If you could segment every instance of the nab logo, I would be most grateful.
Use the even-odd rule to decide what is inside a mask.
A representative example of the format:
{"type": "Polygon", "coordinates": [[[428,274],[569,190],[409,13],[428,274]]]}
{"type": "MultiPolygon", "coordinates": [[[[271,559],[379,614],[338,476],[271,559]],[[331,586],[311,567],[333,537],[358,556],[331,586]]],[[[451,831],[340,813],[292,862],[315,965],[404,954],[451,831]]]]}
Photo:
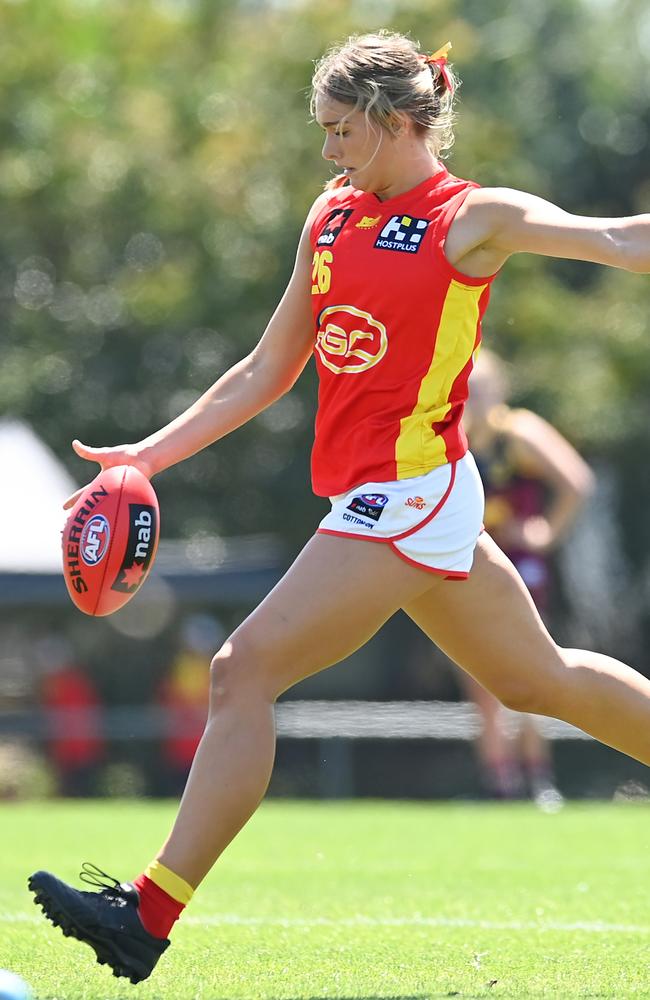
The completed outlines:
{"type": "Polygon", "coordinates": [[[86,523],[82,532],[79,548],[82,559],[89,566],[95,566],[102,560],[106,553],[110,537],[110,524],[105,516],[97,514],[86,523]]]}
{"type": "Polygon", "coordinates": [[[364,494],[353,498],[347,509],[351,510],[376,522],[379,520],[388,501],[388,496],[381,494],[364,494]]]}
{"type": "Polygon", "coordinates": [[[129,535],[123,562],[110,589],[124,593],[133,593],[141,584],[145,576],[154,553],[157,533],[157,514],[153,507],[143,504],[129,504],[129,535]]]}
{"type": "Polygon", "coordinates": [[[411,217],[407,215],[394,215],[382,229],[374,245],[377,248],[414,253],[418,251],[430,220],[411,217]]]}
{"type": "Polygon", "coordinates": [[[350,305],[339,305],[325,308],[320,314],[318,331],[315,346],[321,361],[333,373],[360,373],[377,365],[384,356],[388,347],[388,340],[385,326],[368,313],[350,305]]]}
{"type": "Polygon", "coordinates": [[[352,213],[352,209],[337,209],[330,213],[325,222],[325,224],[317,240],[317,246],[330,246],[334,243],[342,229],[352,213]]]}

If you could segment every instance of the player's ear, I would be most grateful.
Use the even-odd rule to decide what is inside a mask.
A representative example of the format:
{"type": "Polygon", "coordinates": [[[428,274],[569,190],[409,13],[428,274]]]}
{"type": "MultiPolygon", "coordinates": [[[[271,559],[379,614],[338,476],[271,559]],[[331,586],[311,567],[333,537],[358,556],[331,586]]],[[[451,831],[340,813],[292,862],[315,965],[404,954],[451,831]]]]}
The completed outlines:
{"type": "Polygon", "coordinates": [[[399,111],[395,111],[391,113],[389,121],[389,129],[394,138],[398,138],[406,135],[411,131],[412,125],[412,121],[408,115],[399,111]]]}

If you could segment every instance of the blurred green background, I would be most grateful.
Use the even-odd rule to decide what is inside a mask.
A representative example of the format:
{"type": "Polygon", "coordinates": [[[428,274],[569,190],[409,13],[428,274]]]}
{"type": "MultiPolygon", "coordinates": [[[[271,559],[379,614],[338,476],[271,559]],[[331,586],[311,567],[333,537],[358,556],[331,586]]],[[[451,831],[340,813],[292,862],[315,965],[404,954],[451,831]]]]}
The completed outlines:
{"type": "MultiPolygon", "coordinates": [[[[526,188],[578,213],[616,216],[650,211],[650,11],[646,0],[341,0],[256,2],[252,0],[0,0],[0,405],[2,413],[27,420],[81,483],[90,471],[69,449],[73,436],[95,446],[136,440],[175,416],[257,341],[288,279],[303,218],[331,172],[320,156],[321,133],[309,119],[307,95],[313,63],[328,45],[353,33],[386,27],[411,33],[429,52],[451,38],[454,65],[461,78],[457,140],[448,167],[483,184],[526,188]]],[[[564,590],[578,607],[571,635],[633,657],[647,671],[650,533],[648,456],[650,407],[649,280],[644,277],[579,263],[548,261],[523,255],[511,261],[495,287],[484,339],[512,363],[514,400],[545,415],[583,451],[606,487],[598,499],[607,521],[596,561],[589,569],[594,535],[584,533],[564,590]],[[605,583],[596,597],[587,586],[598,574],[605,583]]],[[[315,408],[315,377],[311,363],[293,392],[227,440],[157,478],[165,536],[198,544],[203,538],[269,532],[279,535],[289,558],[310,535],[326,506],[309,492],[309,452],[315,408]]],[[[143,697],[167,650],[150,654],[136,676],[126,649],[107,629],[90,639],[86,623],[83,656],[103,662],[105,695],[111,671],[122,669],[122,700],[143,697]]],[[[428,652],[414,640],[411,695],[437,693],[423,680],[428,652]]],[[[400,625],[384,658],[399,659],[400,625]]],[[[380,697],[401,691],[376,676],[380,697]]],[[[41,627],[55,628],[59,615],[48,611],[41,627]]]]}
{"type": "MultiPolygon", "coordinates": [[[[650,210],[650,12],[644,0],[486,0],[285,2],[26,0],[0,3],[0,196],[3,200],[0,233],[0,399],[4,410],[28,419],[80,480],[88,473],[68,448],[72,436],[97,445],[137,439],[178,413],[258,339],[288,277],[302,220],[330,173],[320,156],[320,132],[309,120],[306,97],[313,62],[330,42],[382,26],[408,31],[429,50],[451,37],[455,65],[463,79],[452,171],[483,183],[525,188],[586,214],[621,215],[650,210]]],[[[645,345],[650,288],[647,279],[576,263],[552,263],[524,256],[511,262],[496,287],[485,330],[486,341],[516,362],[515,395],[550,418],[583,449],[621,463],[626,453],[647,501],[647,462],[630,457],[647,442],[650,352],[645,345]]],[[[282,531],[295,545],[310,534],[323,506],[307,489],[308,456],[314,410],[314,375],[309,369],[293,393],[231,439],[158,479],[168,535],[190,536],[200,531],[282,531]]],[[[648,550],[648,518],[637,519],[634,555],[648,550]]]]}

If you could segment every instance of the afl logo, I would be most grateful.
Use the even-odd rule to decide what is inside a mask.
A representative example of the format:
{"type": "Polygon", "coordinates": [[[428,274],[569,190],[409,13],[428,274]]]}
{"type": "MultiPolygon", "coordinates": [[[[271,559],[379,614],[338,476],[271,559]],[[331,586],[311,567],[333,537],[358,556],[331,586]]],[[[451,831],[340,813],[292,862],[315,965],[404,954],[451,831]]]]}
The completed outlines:
{"type": "Polygon", "coordinates": [[[339,305],[325,308],[320,314],[315,347],[322,362],[333,373],[360,373],[377,365],[385,355],[388,345],[386,328],[370,314],[351,305],[339,305]]]}
{"type": "Polygon", "coordinates": [[[106,554],[110,537],[110,526],[106,517],[98,513],[86,523],[81,536],[79,548],[82,559],[89,566],[97,565],[106,554]]]}
{"type": "MultiPolygon", "coordinates": [[[[389,499],[386,495],[380,494],[363,494],[354,496],[347,508],[362,516],[366,517],[375,522],[378,522],[389,499]]],[[[373,528],[373,525],[368,526],[373,528]]]]}
{"type": "Polygon", "coordinates": [[[388,503],[388,496],[381,494],[365,494],[361,495],[361,499],[371,505],[382,508],[388,503]]]}

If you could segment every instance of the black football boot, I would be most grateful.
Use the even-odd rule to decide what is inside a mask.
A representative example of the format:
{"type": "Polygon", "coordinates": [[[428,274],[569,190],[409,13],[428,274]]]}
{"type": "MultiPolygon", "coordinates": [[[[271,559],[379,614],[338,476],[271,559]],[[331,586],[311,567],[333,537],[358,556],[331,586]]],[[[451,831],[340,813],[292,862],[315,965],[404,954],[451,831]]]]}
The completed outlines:
{"type": "Polygon", "coordinates": [[[45,871],[38,871],[29,877],[28,885],[47,918],[67,936],[71,936],[87,944],[95,951],[98,963],[109,965],[115,977],[126,977],[134,984],[148,978],[160,957],[170,944],[169,940],[153,936],[144,928],[139,915],[139,896],[136,888],[130,883],[121,883],[92,865],[84,862],[80,878],[87,883],[99,887],[102,891],[92,892],[77,890],[45,871]]]}

